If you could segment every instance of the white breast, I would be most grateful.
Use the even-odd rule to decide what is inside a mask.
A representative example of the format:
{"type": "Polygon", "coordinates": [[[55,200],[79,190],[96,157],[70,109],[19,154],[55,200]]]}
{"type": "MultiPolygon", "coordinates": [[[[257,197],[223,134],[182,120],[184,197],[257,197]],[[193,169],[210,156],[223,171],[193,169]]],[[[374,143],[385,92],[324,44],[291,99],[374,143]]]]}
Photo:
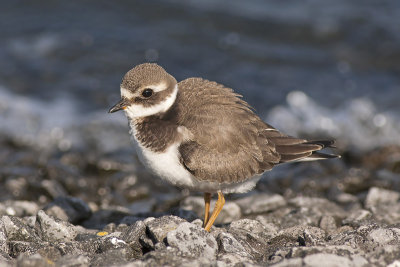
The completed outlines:
{"type": "Polygon", "coordinates": [[[243,193],[253,189],[261,176],[257,176],[240,183],[221,183],[204,181],[200,181],[189,172],[180,162],[178,148],[181,143],[176,143],[172,145],[164,152],[154,152],[139,143],[135,135],[135,131],[133,123],[131,123],[131,132],[134,139],[135,148],[142,163],[151,171],[156,175],[174,185],[182,188],[186,188],[192,191],[196,191],[214,193],[220,190],[224,193],[243,193]]]}

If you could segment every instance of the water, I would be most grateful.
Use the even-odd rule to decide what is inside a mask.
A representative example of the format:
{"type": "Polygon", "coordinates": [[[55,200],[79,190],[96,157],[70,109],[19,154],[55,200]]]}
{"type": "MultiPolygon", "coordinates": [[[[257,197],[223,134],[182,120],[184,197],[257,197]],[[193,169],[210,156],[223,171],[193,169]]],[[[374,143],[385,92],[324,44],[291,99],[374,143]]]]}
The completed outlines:
{"type": "Polygon", "coordinates": [[[61,150],[93,148],[107,152],[127,147],[128,141],[126,121],[122,114],[107,115],[107,110],[119,97],[119,84],[124,73],[137,64],[149,61],[159,63],[179,80],[193,76],[199,76],[220,82],[235,89],[254,107],[263,119],[292,135],[335,137],[342,149],[354,147],[363,150],[400,143],[400,2],[395,0],[375,1],[263,1],[259,0],[243,1],[199,1],[171,0],[167,1],[41,1],[3,1],[0,16],[0,132],[20,142],[46,149],[56,148],[61,150]]]}

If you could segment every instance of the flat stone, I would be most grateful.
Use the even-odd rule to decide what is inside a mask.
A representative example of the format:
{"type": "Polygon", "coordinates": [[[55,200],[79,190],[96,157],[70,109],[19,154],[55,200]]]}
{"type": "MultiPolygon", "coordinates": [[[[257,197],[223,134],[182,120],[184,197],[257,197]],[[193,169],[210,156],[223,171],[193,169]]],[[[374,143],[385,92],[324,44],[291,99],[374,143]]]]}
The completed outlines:
{"type": "Polygon", "coordinates": [[[67,196],[63,197],[59,197],[50,203],[43,209],[47,214],[64,221],[67,221],[71,223],[76,224],[80,222],[89,218],[92,213],[88,205],[82,200],[78,198],[67,196]]]}
{"type": "Polygon", "coordinates": [[[255,194],[239,199],[234,202],[240,206],[241,210],[244,215],[253,214],[263,213],[272,211],[278,208],[286,205],[286,200],[280,195],[276,194],[258,193],[260,194],[255,194]]]}
{"type": "Polygon", "coordinates": [[[375,187],[373,187],[369,189],[369,190],[366,198],[364,204],[366,208],[370,208],[376,206],[378,206],[384,204],[393,204],[397,203],[400,198],[400,193],[393,191],[375,187]]]}
{"type": "Polygon", "coordinates": [[[197,258],[202,257],[209,259],[215,260],[217,255],[218,247],[217,242],[213,236],[202,228],[196,225],[186,222],[179,225],[175,230],[171,231],[167,234],[167,242],[169,246],[177,248],[184,256],[189,257],[197,258]]]}
{"type": "Polygon", "coordinates": [[[37,219],[36,224],[39,235],[43,240],[51,242],[55,242],[60,241],[65,242],[74,240],[74,239],[78,233],[77,228],[68,222],[59,220],[52,217],[48,215],[42,210],[40,210],[37,215],[37,219]]]}

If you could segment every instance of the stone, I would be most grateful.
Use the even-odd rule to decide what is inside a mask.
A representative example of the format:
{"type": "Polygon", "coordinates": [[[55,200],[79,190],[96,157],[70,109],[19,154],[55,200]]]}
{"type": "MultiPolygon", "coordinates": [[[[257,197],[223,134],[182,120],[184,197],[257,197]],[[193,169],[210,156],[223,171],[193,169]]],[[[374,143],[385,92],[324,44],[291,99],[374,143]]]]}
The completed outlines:
{"type": "Polygon", "coordinates": [[[220,267],[225,266],[223,267],[234,266],[253,266],[254,262],[250,258],[234,253],[225,253],[227,254],[222,254],[219,256],[218,257],[218,261],[217,266],[220,267]]]}
{"type": "Polygon", "coordinates": [[[60,242],[72,241],[77,236],[78,232],[77,228],[72,225],[68,222],[59,220],[47,215],[43,210],[40,210],[37,215],[36,226],[39,235],[43,240],[51,242],[55,242],[62,241],[60,242]]]}
{"type": "Polygon", "coordinates": [[[217,242],[213,236],[202,228],[196,225],[186,222],[180,224],[175,230],[171,231],[167,234],[167,244],[172,247],[176,248],[186,257],[212,259],[216,259],[218,248],[217,242]]]}
{"type": "Polygon", "coordinates": [[[186,222],[185,220],[175,216],[164,216],[162,217],[153,219],[145,221],[144,222],[146,226],[149,236],[153,241],[154,243],[163,242],[165,238],[169,232],[175,230],[181,223],[186,222]]]}
{"type": "Polygon", "coordinates": [[[303,259],[301,258],[294,258],[290,259],[285,259],[275,264],[274,264],[270,266],[277,267],[287,267],[302,266],[303,259]]]}
{"type": "Polygon", "coordinates": [[[336,255],[332,254],[322,253],[319,253],[315,254],[309,255],[304,258],[304,262],[305,266],[310,267],[320,267],[322,263],[323,267],[352,267],[353,265],[352,261],[346,257],[336,255]]]}
{"type": "Polygon", "coordinates": [[[28,256],[22,255],[22,257],[18,257],[17,262],[17,266],[20,267],[37,267],[35,266],[47,267],[54,266],[54,262],[50,261],[51,260],[46,259],[39,254],[36,254],[28,256]]]}
{"type": "Polygon", "coordinates": [[[50,203],[43,209],[47,214],[64,221],[67,221],[73,224],[76,224],[80,222],[89,218],[92,213],[89,207],[85,202],[78,198],[67,196],[62,196],[64,197],[59,197],[50,203]]]}
{"type": "Polygon", "coordinates": [[[292,227],[284,229],[279,232],[278,236],[288,236],[294,239],[297,239],[300,243],[300,245],[309,246],[313,246],[324,243],[325,238],[326,234],[323,230],[317,227],[307,226],[294,226],[296,227],[292,227]]]}
{"type": "Polygon", "coordinates": [[[329,215],[323,215],[321,219],[319,225],[321,229],[322,229],[329,234],[333,232],[337,229],[337,225],[336,220],[333,216],[329,215]]]}
{"type": "Polygon", "coordinates": [[[253,235],[255,235],[264,239],[267,240],[273,237],[277,234],[277,230],[274,226],[273,224],[265,225],[260,222],[257,220],[246,219],[242,219],[233,222],[230,224],[229,229],[233,229],[244,230],[248,232],[253,235]],[[266,227],[269,226],[271,227],[266,227]]]}
{"type": "Polygon", "coordinates": [[[392,244],[395,242],[393,241],[398,241],[398,236],[394,234],[394,232],[389,229],[379,228],[371,231],[368,235],[371,241],[375,243],[384,246],[382,245],[392,244]]]}
{"type": "Polygon", "coordinates": [[[2,203],[0,203],[0,216],[3,215],[15,216],[20,217],[26,216],[35,215],[39,209],[39,206],[34,202],[29,201],[13,200],[9,200],[2,203]]]}
{"type": "Polygon", "coordinates": [[[65,255],[59,259],[56,263],[56,266],[63,267],[84,267],[89,266],[89,264],[90,260],[88,256],[84,255],[77,255],[71,254],[73,255],[65,255]]]}
{"type": "Polygon", "coordinates": [[[249,258],[251,257],[241,243],[238,241],[236,239],[232,234],[224,232],[222,232],[217,236],[217,240],[219,249],[219,254],[225,254],[229,253],[230,254],[234,254],[243,257],[249,258]]]}
{"type": "MultiPolygon", "coordinates": [[[[2,216],[0,220],[0,225],[3,229],[3,233],[8,238],[5,240],[14,241],[30,241],[30,242],[38,240],[38,237],[35,232],[33,228],[31,228],[25,224],[23,220],[17,217],[9,216],[2,216]]],[[[0,232],[1,234],[1,229],[0,232]]]]}
{"type": "Polygon", "coordinates": [[[286,205],[286,200],[280,195],[276,194],[258,193],[260,194],[255,194],[239,199],[234,202],[240,206],[241,210],[244,215],[255,214],[263,213],[272,211],[278,208],[286,205]]]}
{"type": "Polygon", "coordinates": [[[145,235],[146,227],[143,221],[137,221],[136,223],[130,226],[122,232],[121,237],[120,235],[121,240],[125,241],[131,248],[132,249],[134,254],[136,254],[135,257],[138,257],[142,255],[142,246],[140,242],[141,237],[142,238],[146,236],[145,235]]]}
{"type": "Polygon", "coordinates": [[[375,206],[378,206],[386,204],[393,204],[397,203],[400,198],[400,193],[393,191],[375,187],[373,187],[369,189],[367,196],[365,200],[364,205],[366,208],[371,208],[375,206]]]}
{"type": "Polygon", "coordinates": [[[364,222],[368,220],[372,215],[370,211],[362,209],[360,209],[352,212],[343,220],[343,224],[346,225],[359,226],[364,222]]]}

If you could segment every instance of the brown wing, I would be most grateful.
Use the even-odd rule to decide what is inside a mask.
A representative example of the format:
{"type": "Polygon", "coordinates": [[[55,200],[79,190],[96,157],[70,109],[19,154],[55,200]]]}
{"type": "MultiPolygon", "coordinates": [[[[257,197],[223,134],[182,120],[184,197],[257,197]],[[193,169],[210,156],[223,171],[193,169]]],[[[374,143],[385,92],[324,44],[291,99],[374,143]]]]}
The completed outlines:
{"type": "Polygon", "coordinates": [[[270,169],[280,161],[280,155],[276,152],[274,144],[267,139],[271,136],[282,136],[279,132],[265,123],[254,113],[246,102],[240,99],[240,96],[222,85],[199,78],[191,78],[178,83],[180,90],[178,96],[185,101],[176,101],[180,119],[178,124],[186,127],[194,136],[193,141],[189,141],[182,144],[179,149],[182,162],[193,175],[201,180],[224,182],[239,182],[270,169]]]}

